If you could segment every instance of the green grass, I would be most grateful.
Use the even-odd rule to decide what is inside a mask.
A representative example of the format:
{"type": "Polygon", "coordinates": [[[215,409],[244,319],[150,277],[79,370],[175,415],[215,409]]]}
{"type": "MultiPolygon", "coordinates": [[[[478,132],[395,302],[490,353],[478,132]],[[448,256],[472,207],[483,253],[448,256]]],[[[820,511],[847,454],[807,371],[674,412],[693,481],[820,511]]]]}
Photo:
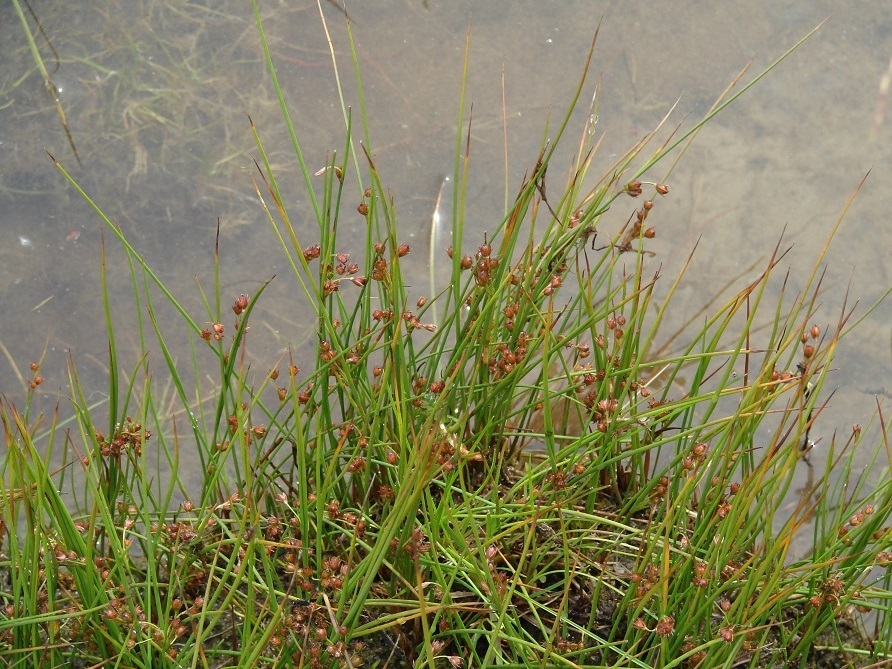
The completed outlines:
{"type": "MultiPolygon", "coordinates": [[[[598,178],[589,173],[599,148],[584,127],[575,165],[562,186],[545,174],[571,116],[565,115],[489,236],[469,240],[463,213],[470,152],[462,134],[456,138],[450,253],[434,249],[452,275],[440,292],[422,299],[407,263],[428,250],[406,246],[390,197],[375,168],[374,143],[363,107],[344,110],[345,143],[320,176],[309,171],[278,84],[276,89],[319,229],[307,238],[289,216],[288,202],[257,130],[255,188],[292,276],[301,314],[316,323],[316,343],[257,369],[248,330],[263,295],[223,295],[219,258],[200,314],[189,314],[121,231],[57,163],[60,171],[95,209],[119,244],[102,248],[103,294],[107,296],[106,253],[123,252],[130,265],[141,354],[125,363],[106,297],[110,400],[92,407],[72,360],[69,386],[76,417],[71,425],[5,401],[0,406],[5,435],[0,572],[0,657],[6,666],[199,667],[577,667],[864,666],[891,658],[892,486],[888,443],[863,444],[861,427],[831,440],[808,494],[791,508],[792,484],[829,394],[824,389],[836,349],[857,324],[843,301],[837,322],[815,326],[818,303],[841,299],[822,286],[823,252],[796,290],[784,272],[787,251],[779,243],[759,275],[721,304],[705,293],[711,314],[668,338],[663,325],[683,276],[663,278],[648,257],[668,185],[645,177],[658,162],[678,154],[702,126],[778,64],[789,52],[691,128],[647,154],[652,132],[598,178]],[[363,256],[342,254],[342,228],[360,215],[367,225],[363,256]],[[200,488],[188,483],[179,466],[187,450],[201,462],[200,488]],[[159,301],[176,308],[182,323],[171,335],[156,316],[159,301]],[[873,448],[872,479],[859,474],[852,458],[873,448]],[[176,360],[184,325],[190,334],[191,360],[176,360]],[[793,547],[811,542],[806,558],[793,547]]],[[[457,115],[467,118],[463,92],[457,115]]]]}

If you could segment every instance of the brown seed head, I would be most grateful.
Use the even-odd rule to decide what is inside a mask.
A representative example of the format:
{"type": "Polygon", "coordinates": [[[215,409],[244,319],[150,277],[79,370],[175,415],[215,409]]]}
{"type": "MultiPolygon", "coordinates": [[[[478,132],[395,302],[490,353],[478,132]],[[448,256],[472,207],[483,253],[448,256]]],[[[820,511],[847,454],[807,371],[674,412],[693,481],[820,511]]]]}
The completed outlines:
{"type": "Polygon", "coordinates": [[[675,622],[674,618],[672,616],[666,615],[661,617],[657,623],[655,630],[656,634],[660,636],[668,636],[672,634],[674,630],[675,622]]]}

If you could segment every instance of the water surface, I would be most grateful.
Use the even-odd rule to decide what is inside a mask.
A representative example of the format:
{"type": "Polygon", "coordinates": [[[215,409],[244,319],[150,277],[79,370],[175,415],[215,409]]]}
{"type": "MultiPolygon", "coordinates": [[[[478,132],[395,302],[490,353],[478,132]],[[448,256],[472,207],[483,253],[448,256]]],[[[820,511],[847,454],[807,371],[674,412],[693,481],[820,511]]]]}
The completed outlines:
{"type": "MultiPolygon", "coordinates": [[[[601,26],[585,97],[600,86],[597,131],[605,136],[596,174],[656,124],[678,99],[673,123],[690,128],[748,62],[750,78],[832,13],[825,26],[781,66],[709,125],[668,177],[669,161],[652,173],[673,187],[658,209],[656,260],[672,276],[699,239],[699,247],[672,316],[681,323],[701,306],[711,290],[766,258],[781,236],[795,248],[788,258],[792,288],[801,286],[837,217],[864,174],[871,172],[830,251],[816,322],[825,328],[838,320],[844,299],[869,304],[889,286],[892,243],[889,230],[892,118],[877,116],[882,78],[889,66],[892,17],[883,2],[730,3],[717,12],[698,2],[644,3],[526,0],[509,4],[465,1],[392,0],[349,5],[360,62],[373,150],[382,179],[392,191],[404,239],[426,249],[432,210],[443,176],[452,172],[465,37],[470,23],[471,42],[467,100],[474,104],[467,240],[495,228],[504,210],[505,178],[502,109],[504,83],[509,195],[534,162],[547,126],[559,120],[577,84],[592,35],[601,26]]],[[[266,71],[250,4],[242,0],[191,2],[126,0],[31,2],[57,55],[38,37],[81,159],[78,165],[25,44],[21,26],[9,3],[0,8],[0,152],[0,343],[0,393],[20,401],[29,362],[42,357],[46,408],[66,397],[69,352],[88,391],[102,397],[107,363],[99,277],[103,224],[54,169],[46,151],[58,158],[117,223],[174,294],[201,321],[203,307],[196,281],[212,286],[215,229],[219,218],[225,300],[254,291],[272,274],[287,275],[251,184],[255,151],[247,116],[257,125],[278,170],[300,233],[312,244],[311,212],[266,71]]],[[[310,169],[318,169],[344,145],[344,128],[329,48],[316,3],[261,2],[271,47],[310,169]]],[[[820,443],[867,420],[891,388],[888,307],[882,307],[841,347],[831,384],[840,388],[813,435],[820,443]]],[[[298,349],[313,335],[289,282],[276,280],[255,317],[254,363],[265,368],[287,347],[298,349]]],[[[106,231],[111,300],[122,352],[135,367],[138,338],[132,291],[121,249],[106,231]]],[[[359,108],[342,13],[335,2],[322,2],[348,105],[359,108]]],[[[587,113],[587,102],[576,112],[565,152],[548,173],[557,190],[587,113]]],[[[188,360],[184,327],[170,310],[161,308],[161,326],[184,343],[178,354],[188,360]]],[[[359,216],[343,225],[346,240],[362,230],[359,216]]],[[[419,275],[426,282],[426,251],[416,254],[419,275]]],[[[634,207],[631,200],[613,222],[618,228],[634,207]]]]}

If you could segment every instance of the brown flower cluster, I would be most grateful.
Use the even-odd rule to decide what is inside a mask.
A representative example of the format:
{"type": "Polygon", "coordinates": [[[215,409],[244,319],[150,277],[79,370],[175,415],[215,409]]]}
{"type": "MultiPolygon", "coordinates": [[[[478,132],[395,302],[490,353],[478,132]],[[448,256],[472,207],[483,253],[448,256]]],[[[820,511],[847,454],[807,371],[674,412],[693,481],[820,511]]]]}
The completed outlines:
{"type": "Polygon", "coordinates": [[[150,431],[142,428],[140,424],[134,421],[128,416],[123,424],[117,424],[113,435],[107,438],[102,433],[97,431],[95,436],[102,456],[110,458],[119,458],[130,451],[136,456],[142,455],[142,445],[152,437],[150,431]]]}

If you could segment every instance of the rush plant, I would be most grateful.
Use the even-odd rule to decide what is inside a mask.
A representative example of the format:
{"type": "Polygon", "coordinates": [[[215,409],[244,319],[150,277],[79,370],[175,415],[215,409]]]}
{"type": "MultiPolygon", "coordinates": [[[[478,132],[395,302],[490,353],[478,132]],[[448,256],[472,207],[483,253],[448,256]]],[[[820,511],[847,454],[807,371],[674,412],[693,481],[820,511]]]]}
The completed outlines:
{"type": "MultiPolygon", "coordinates": [[[[571,119],[568,111],[487,236],[473,238],[463,218],[471,133],[456,136],[448,248],[433,248],[430,256],[449,267],[450,280],[423,297],[410,263],[414,256],[377,168],[354,49],[360,122],[344,104],[345,142],[319,174],[309,170],[265,41],[263,47],[317,226],[310,235],[296,225],[287,205],[292,199],[269,160],[258,128],[254,187],[288,268],[299,297],[280,307],[308,314],[316,329],[312,348],[290,351],[261,370],[248,363],[252,317],[265,292],[225,294],[219,269],[204,299],[205,314],[191,314],[144,261],[139,251],[57,162],[57,167],[105,223],[118,251],[129,261],[142,353],[129,367],[123,361],[108,300],[109,402],[91,406],[72,360],[70,384],[76,419],[70,424],[0,403],[7,448],[3,463],[0,655],[7,666],[212,667],[610,667],[855,666],[890,659],[892,556],[890,450],[882,439],[872,462],[876,480],[855,475],[853,453],[867,448],[859,426],[829,444],[826,464],[807,463],[810,429],[821,420],[833,355],[856,323],[843,302],[837,322],[816,325],[817,301],[838,298],[822,287],[823,251],[798,290],[785,282],[786,247],[777,245],[759,274],[722,302],[704,293],[710,314],[674,338],[663,333],[682,274],[664,278],[650,258],[664,198],[673,197],[669,177],[651,178],[657,164],[685,147],[701,128],[795,50],[719,101],[701,122],[649,152],[659,127],[597,177],[591,175],[599,147],[583,126],[574,166],[559,188],[548,169],[571,119]],[[180,345],[157,317],[159,300],[173,306],[190,336],[189,372],[172,352],[180,345]],[[365,225],[364,254],[345,252],[342,227],[359,216],[365,225]],[[789,509],[794,470],[817,467],[809,494],[789,509]],[[197,453],[202,476],[196,486],[179,469],[186,448],[197,453]],[[807,556],[794,558],[790,548],[805,537],[812,543],[807,556]]],[[[458,104],[460,126],[467,127],[464,90],[458,104]]],[[[582,76],[571,109],[587,88],[582,76]]]]}

